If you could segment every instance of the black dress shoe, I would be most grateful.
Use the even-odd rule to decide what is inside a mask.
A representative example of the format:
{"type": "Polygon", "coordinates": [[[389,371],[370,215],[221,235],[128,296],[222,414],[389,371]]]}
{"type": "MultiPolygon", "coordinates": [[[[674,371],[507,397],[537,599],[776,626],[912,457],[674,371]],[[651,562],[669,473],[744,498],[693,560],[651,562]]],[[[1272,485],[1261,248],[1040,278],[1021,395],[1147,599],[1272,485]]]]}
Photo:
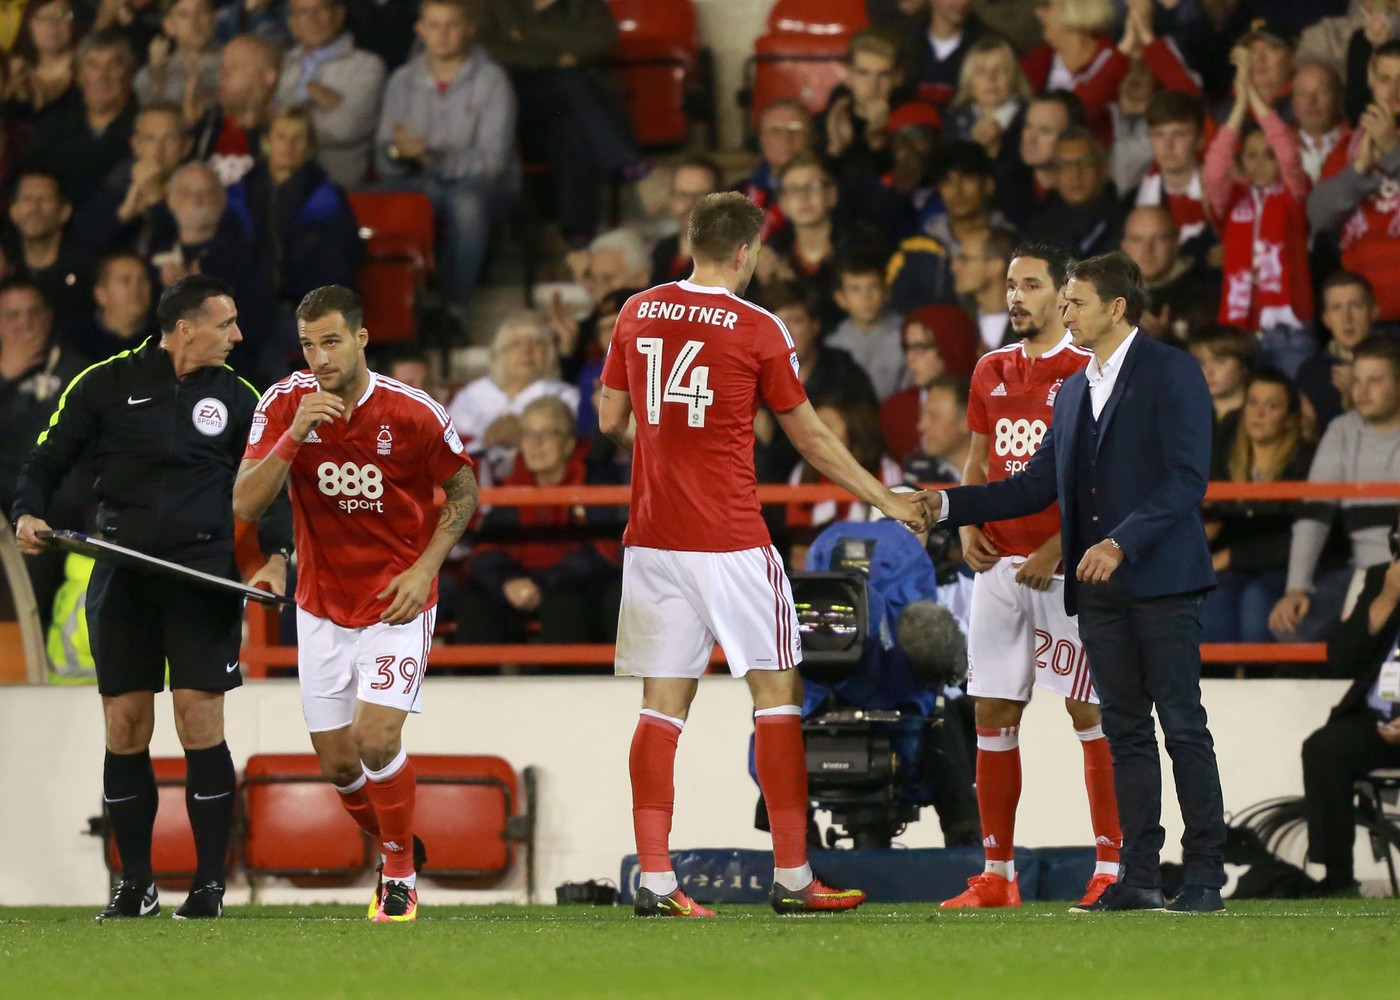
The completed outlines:
{"type": "Polygon", "coordinates": [[[1097,900],[1090,904],[1073,906],[1069,912],[1074,913],[1091,913],[1133,911],[1161,911],[1164,906],[1163,894],[1159,888],[1142,888],[1115,883],[1107,888],[1097,900]]]}
{"type": "Polygon", "coordinates": [[[1182,889],[1165,908],[1167,912],[1179,914],[1212,913],[1225,911],[1219,889],[1190,884],[1186,884],[1182,889]]]}

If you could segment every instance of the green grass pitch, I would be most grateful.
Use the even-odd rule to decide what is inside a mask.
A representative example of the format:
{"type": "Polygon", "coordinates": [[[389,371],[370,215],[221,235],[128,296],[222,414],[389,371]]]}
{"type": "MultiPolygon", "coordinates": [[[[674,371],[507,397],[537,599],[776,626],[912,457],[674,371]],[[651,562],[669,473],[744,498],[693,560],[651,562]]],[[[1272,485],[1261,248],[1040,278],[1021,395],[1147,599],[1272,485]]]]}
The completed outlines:
{"type": "Polygon", "coordinates": [[[69,1000],[85,997],[174,998],[284,998],[568,997],[879,998],[1014,1000],[1033,997],[1340,998],[1394,996],[1395,956],[1400,953],[1400,900],[1234,902],[1224,915],[1181,917],[1158,913],[1070,916],[1064,904],[1034,904],[1012,911],[953,914],[925,905],[867,905],[854,914],[778,917],[764,907],[727,906],[716,920],[636,919],[626,907],[432,907],[428,896],[417,925],[369,925],[362,909],[346,906],[234,907],[219,921],[176,923],[165,912],[158,918],[98,925],[91,919],[95,908],[0,908],[0,977],[6,997],[69,1000]]]}

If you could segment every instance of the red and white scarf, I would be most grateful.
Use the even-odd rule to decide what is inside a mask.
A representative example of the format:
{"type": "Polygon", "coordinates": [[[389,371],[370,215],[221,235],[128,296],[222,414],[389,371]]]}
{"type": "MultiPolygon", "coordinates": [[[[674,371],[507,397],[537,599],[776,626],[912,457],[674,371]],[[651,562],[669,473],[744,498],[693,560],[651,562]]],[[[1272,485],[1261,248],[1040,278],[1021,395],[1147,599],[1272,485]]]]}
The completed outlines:
{"type": "Polygon", "coordinates": [[[1289,193],[1281,181],[1263,189],[1239,183],[1223,229],[1224,285],[1218,318],[1220,323],[1254,331],[1280,326],[1302,327],[1302,319],[1311,316],[1311,289],[1306,260],[1307,226],[1302,206],[1289,193]]]}

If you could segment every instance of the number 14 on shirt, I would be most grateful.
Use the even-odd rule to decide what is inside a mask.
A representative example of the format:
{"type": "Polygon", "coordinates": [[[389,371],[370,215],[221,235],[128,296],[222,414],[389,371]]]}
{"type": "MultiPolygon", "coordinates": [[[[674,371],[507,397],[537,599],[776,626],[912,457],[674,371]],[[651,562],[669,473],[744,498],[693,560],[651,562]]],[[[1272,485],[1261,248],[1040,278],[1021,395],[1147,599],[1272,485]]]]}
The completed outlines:
{"type": "Polygon", "coordinates": [[[646,415],[648,423],[655,425],[660,422],[660,410],[662,402],[675,402],[688,404],[688,426],[693,427],[705,427],[705,409],[714,402],[714,393],[708,386],[709,366],[693,366],[704,342],[687,340],[670,368],[663,391],[661,380],[662,357],[664,342],[662,338],[637,338],[636,349],[647,357],[646,415]],[[686,384],[682,384],[688,372],[690,377],[686,384]]]}

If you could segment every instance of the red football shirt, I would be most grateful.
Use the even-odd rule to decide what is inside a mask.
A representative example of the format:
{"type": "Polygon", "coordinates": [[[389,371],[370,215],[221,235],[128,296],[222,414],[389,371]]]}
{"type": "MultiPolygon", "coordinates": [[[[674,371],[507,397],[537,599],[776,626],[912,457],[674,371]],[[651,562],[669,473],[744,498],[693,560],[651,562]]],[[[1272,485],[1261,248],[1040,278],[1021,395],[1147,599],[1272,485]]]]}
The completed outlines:
{"type": "Polygon", "coordinates": [[[624,536],[624,544],[671,550],[725,552],[771,545],[756,496],[753,423],[760,401],[774,412],[787,412],[807,399],[797,373],[798,363],[788,331],[774,315],[720,288],[681,281],[658,286],[629,299],[620,312],[602,375],[604,386],[629,393],[637,424],[629,521],[624,536]]]}
{"type": "MultiPolygon", "coordinates": [[[[1068,333],[1059,344],[1032,362],[1019,343],[987,353],[978,362],[971,381],[967,418],[968,429],[988,437],[988,482],[993,482],[1011,476],[1025,467],[1050,428],[1055,397],[1063,380],[1086,367],[1092,352],[1074,346],[1068,333]]],[[[1007,521],[988,522],[983,529],[986,535],[1003,555],[1028,556],[1060,529],[1057,503],[1039,513],[1007,521]]]]}
{"type": "MultiPolygon", "coordinates": [[[[310,434],[293,461],[289,475],[298,561],[296,602],[301,609],[349,629],[378,623],[389,602],[376,597],[394,577],[418,560],[436,528],[438,507],[434,500],[434,488],[471,463],[446,411],[426,393],[371,371],[368,387],[347,421],[324,422],[310,434]]],[[[282,380],[265,392],[254,415],[244,459],[262,460],[291,425],[302,397],[320,389],[312,374],[302,370],[282,380]]],[[[435,580],[427,606],[437,604],[437,585],[435,580]]]]}

